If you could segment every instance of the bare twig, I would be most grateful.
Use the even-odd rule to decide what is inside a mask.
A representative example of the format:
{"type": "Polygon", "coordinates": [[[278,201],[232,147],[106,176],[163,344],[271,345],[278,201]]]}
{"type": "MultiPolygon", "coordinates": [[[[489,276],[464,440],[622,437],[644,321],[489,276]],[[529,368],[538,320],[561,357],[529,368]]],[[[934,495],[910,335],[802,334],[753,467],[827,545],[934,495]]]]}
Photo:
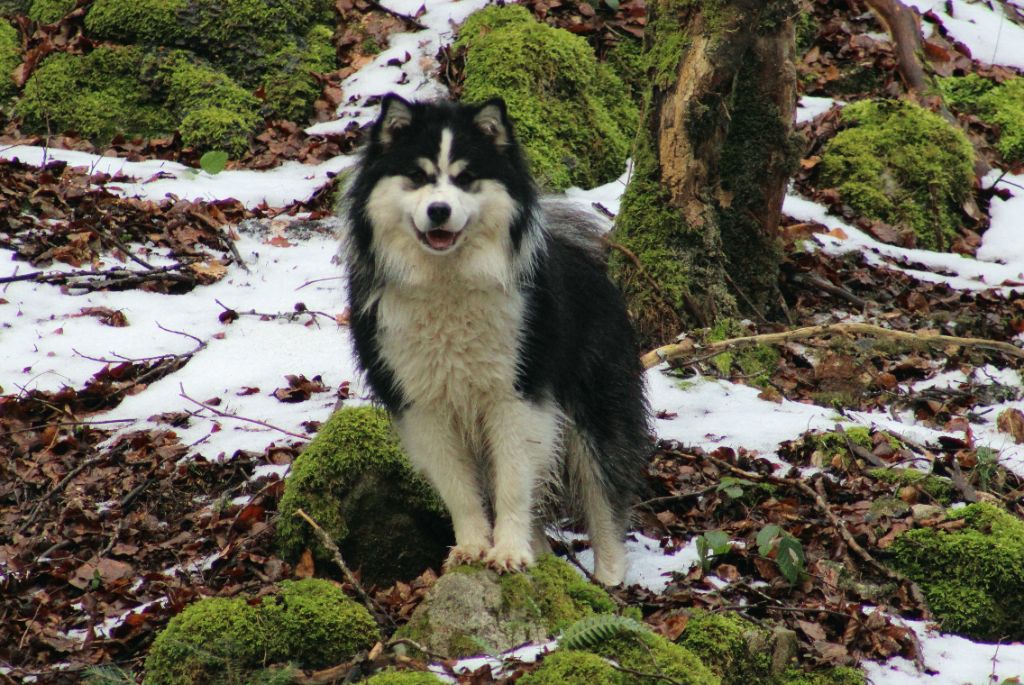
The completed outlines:
{"type": "Polygon", "coordinates": [[[182,384],[179,384],[179,396],[186,400],[203,408],[219,416],[251,423],[306,441],[310,439],[308,435],[306,436],[292,432],[274,425],[259,420],[241,416],[233,413],[221,411],[209,405],[195,399],[186,394],[182,384]]]}
{"type": "Polygon", "coordinates": [[[321,543],[331,551],[335,563],[342,572],[345,578],[352,586],[364,604],[380,625],[394,627],[395,623],[387,612],[369,595],[344,561],[339,548],[327,533],[303,510],[300,508],[295,510],[294,515],[298,516],[307,522],[313,529],[321,543]]]}
{"type": "Polygon", "coordinates": [[[954,345],[992,350],[1024,360],[1024,350],[1010,343],[978,338],[968,338],[938,334],[897,331],[866,323],[838,323],[806,327],[787,331],[743,337],[709,343],[699,348],[693,342],[688,340],[660,347],[645,354],[641,357],[644,368],[651,368],[662,362],[691,356],[696,353],[715,355],[738,346],[761,344],[779,344],[795,340],[838,334],[860,334],[904,342],[911,345],[923,345],[931,347],[954,345]]]}
{"type": "Polygon", "coordinates": [[[29,515],[16,530],[17,535],[23,533],[28,527],[34,523],[40,512],[44,504],[58,494],[66,487],[68,483],[84,470],[97,463],[110,458],[110,453],[104,452],[81,462],[71,470],[41,498],[36,503],[33,507],[29,515]]]}

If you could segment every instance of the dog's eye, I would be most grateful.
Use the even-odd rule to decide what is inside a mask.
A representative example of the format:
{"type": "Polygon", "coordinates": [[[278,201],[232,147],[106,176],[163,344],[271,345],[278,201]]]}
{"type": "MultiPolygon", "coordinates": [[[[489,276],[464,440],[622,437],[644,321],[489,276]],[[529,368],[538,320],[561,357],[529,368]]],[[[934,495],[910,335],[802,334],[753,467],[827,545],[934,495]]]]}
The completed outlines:
{"type": "Polygon", "coordinates": [[[455,184],[459,187],[464,189],[469,187],[477,178],[475,175],[468,171],[463,171],[453,179],[455,184]]]}
{"type": "Polygon", "coordinates": [[[413,184],[419,186],[423,185],[431,181],[433,179],[428,174],[421,169],[415,169],[406,174],[406,175],[413,184]]]}

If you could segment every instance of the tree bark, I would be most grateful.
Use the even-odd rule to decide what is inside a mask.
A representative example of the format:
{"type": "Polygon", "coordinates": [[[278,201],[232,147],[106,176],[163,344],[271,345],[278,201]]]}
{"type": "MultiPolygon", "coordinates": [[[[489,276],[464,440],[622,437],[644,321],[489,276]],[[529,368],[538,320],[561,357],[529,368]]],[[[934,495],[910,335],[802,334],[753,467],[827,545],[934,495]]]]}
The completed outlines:
{"type": "Polygon", "coordinates": [[[785,185],[798,157],[791,133],[797,88],[793,60],[795,2],[791,0],[658,0],[648,5],[649,19],[645,50],[650,85],[634,155],[634,168],[612,239],[623,248],[612,255],[612,265],[642,339],[649,344],[665,341],[679,334],[681,325],[709,325],[722,316],[737,316],[746,311],[763,317],[775,300],[779,253],[776,236],[785,185]]]}

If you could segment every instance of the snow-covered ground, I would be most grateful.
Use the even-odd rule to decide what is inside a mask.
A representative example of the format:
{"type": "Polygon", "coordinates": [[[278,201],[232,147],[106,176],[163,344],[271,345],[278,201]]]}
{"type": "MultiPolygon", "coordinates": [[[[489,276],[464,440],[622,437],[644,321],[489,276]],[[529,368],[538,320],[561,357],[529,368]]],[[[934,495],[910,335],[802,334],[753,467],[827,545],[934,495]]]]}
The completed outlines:
{"type": "MultiPolygon", "coordinates": [[[[334,395],[326,392],[298,405],[279,402],[270,395],[287,374],[320,375],[329,387],[350,381],[356,398],[362,395],[346,330],[329,317],[301,316],[295,322],[244,317],[229,324],[220,323],[221,303],[237,311],[290,312],[299,301],[309,310],[337,315],[345,308],[340,269],[332,263],[336,241],[326,237],[290,238],[287,248],[244,233],[236,244],[250,271],[233,264],[222,281],[184,295],[169,296],[136,291],[67,295],[55,286],[16,281],[0,288],[0,385],[8,392],[81,386],[109,360],[191,352],[198,340],[206,343],[183,368],[93,419],[123,421],[122,432],[148,427],[151,415],[198,409],[189,399],[224,398],[218,409],[301,434],[303,421],[325,421],[334,407],[334,395]],[[123,311],[130,325],[115,329],[79,312],[94,305],[123,311]]],[[[672,417],[656,421],[659,436],[711,449],[724,445],[754,449],[771,460],[782,441],[793,439],[809,429],[830,429],[837,423],[876,424],[930,443],[943,433],[917,424],[911,414],[854,413],[845,419],[822,407],[785,401],[777,403],[759,399],[756,390],[716,379],[696,378],[682,384],[656,367],[649,372],[652,406],[672,417]]],[[[1008,175],[1000,180],[1014,197],[992,201],[992,224],[976,259],[885,245],[830,215],[825,208],[793,194],[786,198],[785,211],[798,219],[819,221],[835,231],[815,238],[820,248],[832,252],[861,250],[871,263],[902,271],[922,281],[942,281],[957,289],[993,289],[1006,293],[1024,287],[1024,177],[1008,175]]],[[[108,183],[109,191],[160,200],[169,193],[188,199],[237,199],[248,205],[280,206],[309,196],[334,173],[354,164],[354,157],[340,157],[312,167],[291,163],[269,171],[226,171],[214,176],[170,162],[134,162],[70,151],[21,146],[0,149],[0,156],[38,165],[48,158],[134,180],[108,183]]],[[[444,91],[431,75],[434,53],[451,38],[453,24],[487,2],[480,0],[432,2],[420,20],[427,30],[392,36],[390,48],[342,84],[349,98],[336,121],[309,129],[313,134],[371,120],[373,98],[391,90],[409,97],[433,97],[444,91]],[[404,63],[401,67],[387,65],[395,57],[404,63]]],[[[1024,644],[984,645],[931,632],[915,622],[930,672],[922,673],[901,659],[865,666],[877,685],[981,685],[1024,673],[1024,644]]],[[[968,44],[976,58],[1024,68],[1024,31],[987,5],[951,0],[914,0],[919,10],[931,9],[957,39],[968,44]]],[[[217,460],[240,449],[261,451],[273,442],[290,438],[278,430],[200,411],[189,427],[179,432],[194,454],[217,460]]],[[[630,580],[660,591],[673,572],[684,573],[697,559],[692,544],[666,556],[656,542],[639,536],[629,544],[630,580]]],[[[990,424],[973,426],[976,441],[999,450],[1006,466],[1024,476],[1024,446],[1015,446],[990,424]]],[[[569,198],[617,212],[626,176],[597,189],[568,191],[569,198]]],[[[833,104],[823,98],[804,98],[799,117],[807,121],[833,104]]],[[[0,277],[25,269],[10,250],[0,250],[0,277]]],[[[391,0],[386,6],[402,13],[416,13],[421,0],[391,0]]],[[[1019,376],[1002,373],[1001,382],[1021,384],[1019,376]]],[[[930,383],[955,383],[964,379],[951,376],[930,383]]],[[[1024,410],[1024,401],[1005,404],[1024,410]]]]}

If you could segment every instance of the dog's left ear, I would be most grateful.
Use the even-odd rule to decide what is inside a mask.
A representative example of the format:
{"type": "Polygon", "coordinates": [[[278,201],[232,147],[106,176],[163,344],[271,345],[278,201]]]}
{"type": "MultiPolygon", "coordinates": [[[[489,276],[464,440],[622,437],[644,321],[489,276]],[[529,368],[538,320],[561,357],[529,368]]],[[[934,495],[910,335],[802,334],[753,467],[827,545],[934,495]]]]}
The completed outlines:
{"type": "Polygon", "coordinates": [[[508,118],[506,106],[503,100],[498,97],[481,104],[473,120],[477,126],[496,146],[501,147],[508,145],[511,140],[511,125],[508,118]]]}

